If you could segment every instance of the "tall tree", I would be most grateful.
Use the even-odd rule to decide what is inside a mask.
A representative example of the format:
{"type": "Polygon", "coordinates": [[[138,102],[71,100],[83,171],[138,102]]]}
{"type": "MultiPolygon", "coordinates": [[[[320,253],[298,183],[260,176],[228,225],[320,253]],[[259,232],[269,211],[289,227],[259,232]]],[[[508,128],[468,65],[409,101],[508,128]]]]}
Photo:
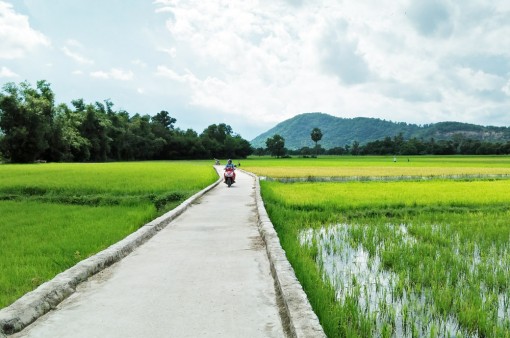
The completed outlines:
{"type": "Polygon", "coordinates": [[[158,113],[154,116],[151,118],[151,122],[160,124],[162,126],[167,129],[174,129],[174,128],[173,124],[177,121],[176,119],[171,117],[167,111],[160,111],[160,113],[158,113]]]}
{"type": "Polygon", "coordinates": [[[66,104],[61,104],[56,107],[55,127],[58,131],[59,136],[58,139],[60,142],[53,151],[57,151],[60,152],[60,157],[59,161],[85,161],[89,159],[90,155],[90,144],[89,140],[82,136],[79,129],[80,126],[83,121],[83,115],[72,111],[66,104]]]}
{"type": "Polygon", "coordinates": [[[271,155],[271,156],[280,157],[284,155],[285,155],[285,141],[283,137],[278,134],[276,134],[271,138],[266,139],[266,144],[267,148],[271,155]]]}
{"type": "Polygon", "coordinates": [[[323,135],[321,129],[316,127],[312,130],[311,134],[311,138],[315,143],[316,157],[318,154],[318,142],[322,139],[323,135]]]}
{"type": "Polygon", "coordinates": [[[50,146],[48,141],[52,138],[54,110],[54,95],[49,84],[45,81],[38,81],[35,89],[27,82],[21,82],[18,87],[13,83],[6,84],[3,89],[4,93],[0,93],[0,129],[3,133],[2,144],[0,145],[5,156],[9,158],[13,162],[27,163],[39,159],[50,146]]]}
{"type": "Polygon", "coordinates": [[[233,132],[232,127],[223,123],[218,125],[214,124],[209,126],[204,130],[200,136],[201,141],[205,148],[208,152],[210,157],[218,158],[233,157],[233,147],[232,136],[233,132]]]}

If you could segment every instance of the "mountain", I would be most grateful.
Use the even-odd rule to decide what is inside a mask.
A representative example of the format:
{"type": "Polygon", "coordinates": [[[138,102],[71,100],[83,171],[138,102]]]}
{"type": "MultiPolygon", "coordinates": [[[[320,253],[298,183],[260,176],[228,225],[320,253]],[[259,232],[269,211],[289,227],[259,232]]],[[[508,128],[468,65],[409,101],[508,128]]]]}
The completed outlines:
{"type": "Polygon", "coordinates": [[[443,122],[423,125],[409,124],[402,122],[394,122],[373,118],[358,117],[354,118],[341,118],[322,113],[304,113],[284,121],[253,139],[250,144],[255,148],[266,147],[265,140],[278,133],[285,139],[285,146],[289,149],[299,149],[306,146],[313,148],[314,144],[310,136],[312,129],[316,127],[320,128],[323,134],[322,140],[318,143],[325,149],[350,145],[355,141],[361,144],[382,139],[388,136],[393,137],[401,133],[405,139],[415,138],[426,140],[433,138],[437,140],[451,139],[456,135],[461,135],[467,138],[494,142],[510,140],[510,127],[483,126],[458,122],[443,122]]]}

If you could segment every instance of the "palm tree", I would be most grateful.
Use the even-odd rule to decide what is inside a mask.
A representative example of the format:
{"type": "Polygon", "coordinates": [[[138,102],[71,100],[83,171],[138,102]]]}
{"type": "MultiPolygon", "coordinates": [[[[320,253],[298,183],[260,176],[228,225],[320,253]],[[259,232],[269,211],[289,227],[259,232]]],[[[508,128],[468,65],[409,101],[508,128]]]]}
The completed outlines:
{"type": "Polygon", "coordinates": [[[318,146],[317,142],[321,140],[323,135],[321,129],[320,129],[316,127],[315,129],[314,127],[311,133],[311,139],[315,142],[316,156],[318,156],[318,146]]]}

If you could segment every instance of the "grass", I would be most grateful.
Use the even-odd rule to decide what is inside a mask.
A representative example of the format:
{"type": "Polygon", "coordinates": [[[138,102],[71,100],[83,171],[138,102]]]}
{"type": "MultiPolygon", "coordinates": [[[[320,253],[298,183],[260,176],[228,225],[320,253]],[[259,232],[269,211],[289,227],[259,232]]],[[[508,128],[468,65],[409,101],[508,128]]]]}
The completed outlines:
{"type": "Polygon", "coordinates": [[[147,162],[78,164],[0,165],[0,233],[0,308],[8,305],[21,296],[79,261],[100,251],[131,233],[150,220],[173,208],[188,197],[216,180],[217,176],[210,163],[197,161],[184,162],[147,162]]]}
{"type": "Polygon", "coordinates": [[[389,208],[396,208],[414,206],[429,206],[456,207],[490,205],[506,205],[510,200],[510,180],[479,180],[461,181],[434,180],[430,181],[398,182],[383,182],[307,183],[297,183],[289,184],[277,182],[266,186],[266,194],[270,193],[282,203],[295,207],[328,210],[329,208],[336,209],[389,208]]]}
{"type": "Polygon", "coordinates": [[[213,182],[217,177],[209,162],[199,161],[184,161],[168,162],[162,161],[160,162],[135,162],[93,163],[88,164],[78,163],[58,163],[27,165],[0,165],[0,191],[9,191],[13,189],[24,190],[60,192],[70,193],[75,192],[106,192],[111,195],[118,195],[148,193],[161,193],[168,192],[170,188],[179,191],[189,191],[202,188],[204,181],[213,182]]]}
{"type": "Polygon", "coordinates": [[[406,176],[422,177],[462,175],[468,176],[487,175],[510,175],[510,157],[506,156],[413,156],[406,157],[397,156],[397,162],[393,162],[393,156],[321,156],[317,158],[299,158],[281,159],[262,157],[263,158],[252,157],[242,162],[242,168],[262,176],[277,178],[314,177],[360,177],[387,176],[391,177],[406,176]]]}
{"type": "MultiPolygon", "coordinates": [[[[434,179],[422,181],[299,183],[261,182],[263,199],[286,253],[326,332],[329,337],[472,337],[510,337],[510,228],[508,221],[510,214],[510,180],[456,180],[434,179]]],[[[502,161],[504,168],[507,158],[455,158],[447,161],[456,169],[464,160],[483,169],[486,161],[502,161]]],[[[430,159],[437,164],[442,159],[430,159]]]]}
{"type": "Polygon", "coordinates": [[[8,305],[24,294],[80,261],[104,249],[120,240],[157,215],[153,204],[147,203],[136,206],[103,206],[95,207],[75,205],[66,205],[28,201],[1,201],[0,206],[0,214],[2,214],[0,248],[0,307],[8,305]]]}

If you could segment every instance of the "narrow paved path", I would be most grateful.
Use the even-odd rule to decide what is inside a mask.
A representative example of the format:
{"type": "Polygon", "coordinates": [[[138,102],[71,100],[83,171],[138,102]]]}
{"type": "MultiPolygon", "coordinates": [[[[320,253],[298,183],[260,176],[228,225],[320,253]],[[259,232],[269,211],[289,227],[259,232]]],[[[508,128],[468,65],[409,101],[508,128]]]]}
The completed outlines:
{"type": "Polygon", "coordinates": [[[13,337],[110,337],[284,337],[267,255],[257,228],[253,177],[238,171],[237,183],[228,189],[223,183],[216,187],[146,243],[122,260],[83,283],[72,296],[60,304],[56,310],[50,312],[13,337]]]}

